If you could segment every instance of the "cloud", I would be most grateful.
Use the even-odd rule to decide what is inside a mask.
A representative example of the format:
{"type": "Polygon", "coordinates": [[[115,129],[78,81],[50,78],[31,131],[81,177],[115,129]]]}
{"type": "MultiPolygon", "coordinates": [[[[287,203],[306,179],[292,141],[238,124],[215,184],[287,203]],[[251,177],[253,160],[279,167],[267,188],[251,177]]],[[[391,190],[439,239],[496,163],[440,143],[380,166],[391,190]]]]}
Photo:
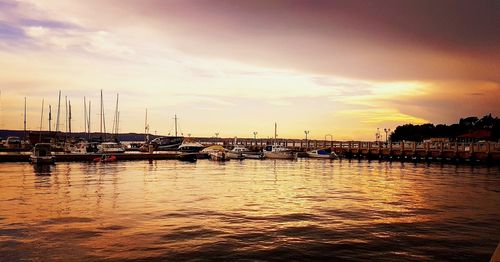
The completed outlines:
{"type": "Polygon", "coordinates": [[[497,1],[456,2],[442,1],[437,3],[428,1],[403,2],[399,1],[383,1],[375,3],[367,1],[290,1],[249,1],[245,2],[223,1],[117,1],[99,2],[99,6],[106,15],[96,18],[100,23],[120,27],[126,27],[138,23],[158,33],[157,38],[184,52],[211,57],[224,57],[262,66],[295,69],[315,74],[340,75],[354,78],[383,80],[387,81],[453,79],[486,80],[498,81],[500,33],[496,21],[500,15],[497,1]],[[115,16],[128,17],[124,20],[115,20],[115,16]]]}

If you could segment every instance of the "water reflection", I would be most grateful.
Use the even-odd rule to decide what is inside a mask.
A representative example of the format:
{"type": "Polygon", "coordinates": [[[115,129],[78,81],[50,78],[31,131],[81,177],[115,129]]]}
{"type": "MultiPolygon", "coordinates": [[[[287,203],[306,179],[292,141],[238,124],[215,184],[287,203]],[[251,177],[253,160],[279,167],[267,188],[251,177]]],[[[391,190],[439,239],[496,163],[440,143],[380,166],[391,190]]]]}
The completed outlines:
{"type": "Polygon", "coordinates": [[[210,258],[216,260],[320,260],[369,260],[375,257],[381,260],[436,260],[445,259],[487,260],[497,243],[500,227],[498,222],[500,201],[500,169],[496,167],[476,167],[371,161],[301,160],[295,161],[261,160],[230,161],[223,164],[202,159],[195,163],[172,161],[96,163],[60,163],[40,169],[26,164],[0,164],[0,257],[9,260],[123,260],[131,259],[184,260],[210,258]]]}
{"type": "Polygon", "coordinates": [[[51,165],[37,165],[35,164],[31,166],[33,166],[34,174],[38,176],[50,176],[51,174],[51,170],[53,166],[51,165]]]}

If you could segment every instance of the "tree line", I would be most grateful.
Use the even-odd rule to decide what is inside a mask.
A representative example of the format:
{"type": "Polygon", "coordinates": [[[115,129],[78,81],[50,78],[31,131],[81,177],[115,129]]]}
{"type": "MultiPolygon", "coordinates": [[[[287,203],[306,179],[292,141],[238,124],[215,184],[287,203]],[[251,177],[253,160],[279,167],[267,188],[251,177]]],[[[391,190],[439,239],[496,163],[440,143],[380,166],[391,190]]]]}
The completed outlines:
{"type": "Polygon", "coordinates": [[[435,125],[430,123],[419,125],[407,124],[400,126],[398,126],[390,136],[391,141],[397,142],[403,140],[421,142],[424,140],[432,138],[447,138],[452,141],[462,135],[476,131],[483,130],[487,130],[491,132],[490,140],[498,141],[500,138],[500,119],[497,117],[493,117],[489,114],[480,118],[473,116],[460,119],[458,123],[449,125],[443,124],[439,124],[435,125]]]}

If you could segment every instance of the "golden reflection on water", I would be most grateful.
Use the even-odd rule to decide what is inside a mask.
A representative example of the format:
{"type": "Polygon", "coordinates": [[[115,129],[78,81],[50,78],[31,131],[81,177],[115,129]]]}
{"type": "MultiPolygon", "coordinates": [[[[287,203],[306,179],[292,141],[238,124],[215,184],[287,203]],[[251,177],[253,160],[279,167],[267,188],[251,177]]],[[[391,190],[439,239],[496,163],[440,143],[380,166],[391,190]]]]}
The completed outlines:
{"type": "MultiPolygon", "coordinates": [[[[345,243],[356,244],[371,243],[376,239],[389,239],[409,235],[426,238],[428,223],[464,222],[464,218],[487,220],[498,214],[499,192],[491,189],[500,186],[499,171],[494,168],[478,168],[401,163],[354,161],[301,160],[295,161],[234,161],[220,163],[203,160],[193,163],[172,161],[99,163],[65,163],[39,168],[26,164],[0,164],[1,191],[0,224],[3,229],[21,230],[19,234],[11,233],[0,235],[0,241],[18,241],[25,244],[6,251],[19,253],[21,257],[31,259],[47,254],[57,258],[121,259],[159,257],[174,252],[196,252],[203,248],[224,244],[235,247],[235,251],[256,248],[269,249],[313,240],[333,244],[345,243]],[[393,229],[389,226],[422,225],[423,231],[414,233],[393,229]]],[[[499,231],[497,223],[491,230],[499,231]]],[[[442,227],[434,232],[442,233],[442,227]]]]}

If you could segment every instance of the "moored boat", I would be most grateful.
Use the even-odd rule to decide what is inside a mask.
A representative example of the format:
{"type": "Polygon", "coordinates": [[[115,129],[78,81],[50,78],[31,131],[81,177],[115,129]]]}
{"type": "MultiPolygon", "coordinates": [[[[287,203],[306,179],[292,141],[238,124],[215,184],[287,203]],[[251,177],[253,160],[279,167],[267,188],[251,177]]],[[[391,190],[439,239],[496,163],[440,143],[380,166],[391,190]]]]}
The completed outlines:
{"type": "Polygon", "coordinates": [[[32,155],[30,155],[30,159],[31,163],[39,165],[44,164],[54,164],[55,162],[55,157],[52,155],[51,150],[51,144],[49,143],[37,143],[39,144],[35,144],[32,155]]]}
{"type": "Polygon", "coordinates": [[[197,161],[197,155],[199,155],[195,152],[179,152],[177,156],[177,159],[181,161],[193,162],[197,161]]]}
{"type": "Polygon", "coordinates": [[[229,157],[228,159],[227,153],[224,151],[217,151],[215,152],[210,152],[209,155],[210,159],[214,161],[229,161],[230,159],[229,157]]]}
{"type": "Polygon", "coordinates": [[[154,147],[155,151],[174,151],[183,143],[184,137],[180,136],[167,136],[163,137],[159,137],[154,139],[150,142],[154,147]]]}
{"type": "Polygon", "coordinates": [[[279,145],[273,144],[275,145],[267,145],[264,149],[263,151],[264,157],[271,159],[296,159],[297,157],[297,153],[288,148],[279,145]]]}
{"type": "Polygon", "coordinates": [[[337,158],[337,155],[329,148],[325,149],[318,149],[310,151],[307,152],[308,157],[313,158],[333,159],[337,158]]]}
{"type": "Polygon", "coordinates": [[[125,151],[125,150],[122,145],[115,142],[104,142],[99,145],[98,146],[98,153],[124,153],[125,151]]]}
{"type": "Polygon", "coordinates": [[[245,158],[243,154],[244,153],[250,151],[245,147],[240,145],[236,145],[233,149],[227,152],[227,157],[231,159],[243,159],[245,158]]]}
{"type": "Polygon", "coordinates": [[[179,146],[178,151],[186,153],[197,153],[205,147],[201,144],[197,142],[189,141],[184,140],[182,144],[179,146]]]}

